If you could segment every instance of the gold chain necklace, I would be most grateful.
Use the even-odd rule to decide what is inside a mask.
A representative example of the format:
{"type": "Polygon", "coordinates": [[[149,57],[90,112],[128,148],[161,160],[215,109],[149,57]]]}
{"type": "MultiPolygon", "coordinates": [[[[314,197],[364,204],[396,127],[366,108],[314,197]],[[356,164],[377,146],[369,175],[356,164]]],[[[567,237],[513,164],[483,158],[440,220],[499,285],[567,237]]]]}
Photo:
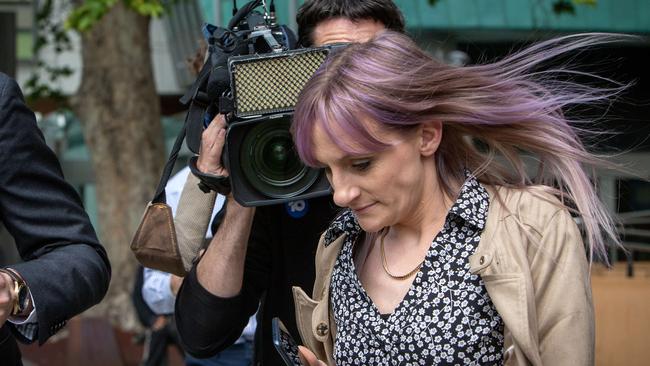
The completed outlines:
{"type": "Polygon", "coordinates": [[[422,266],[424,262],[424,260],[420,263],[411,271],[404,275],[394,275],[389,271],[385,254],[384,245],[384,239],[388,232],[388,230],[381,236],[380,243],[380,249],[383,268],[386,273],[392,278],[399,280],[404,280],[409,278],[418,272],[422,266]]]}

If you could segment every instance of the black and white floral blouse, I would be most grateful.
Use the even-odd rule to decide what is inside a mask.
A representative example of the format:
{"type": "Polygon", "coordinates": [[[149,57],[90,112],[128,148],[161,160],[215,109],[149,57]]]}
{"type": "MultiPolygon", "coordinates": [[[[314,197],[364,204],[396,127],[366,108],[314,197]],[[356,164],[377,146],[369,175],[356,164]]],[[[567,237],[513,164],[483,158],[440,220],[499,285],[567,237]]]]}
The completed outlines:
{"type": "Polygon", "coordinates": [[[334,351],[334,358],[337,365],[501,365],[503,361],[503,322],[492,303],[480,277],[469,272],[469,256],[474,253],[485,225],[489,202],[488,193],[473,176],[468,174],[458,198],[448,213],[443,229],[433,240],[424,262],[405,297],[392,314],[381,315],[363,288],[357,276],[353,259],[353,245],[362,233],[352,212],[347,211],[337,218],[326,234],[325,243],[329,243],[345,231],[348,235],[334,267],[331,282],[330,299],[337,328],[334,351]]]}

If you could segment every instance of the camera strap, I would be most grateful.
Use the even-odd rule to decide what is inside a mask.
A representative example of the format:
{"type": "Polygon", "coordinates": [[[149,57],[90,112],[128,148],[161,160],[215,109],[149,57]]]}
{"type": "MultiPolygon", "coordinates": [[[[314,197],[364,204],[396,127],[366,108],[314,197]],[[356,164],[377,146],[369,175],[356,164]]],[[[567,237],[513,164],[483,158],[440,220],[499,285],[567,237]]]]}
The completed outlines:
{"type": "Polygon", "coordinates": [[[146,207],[140,222],[131,242],[130,247],[136,258],[143,266],[185,277],[192,265],[185,265],[179,246],[174,225],[172,210],[170,206],[166,204],[165,188],[177,159],[180,148],[185,137],[186,127],[184,123],[172,149],[170,156],[166,164],[154,197],[146,207]]]}
{"type": "Polygon", "coordinates": [[[201,118],[205,108],[200,107],[192,100],[189,105],[189,109],[182,127],[176,139],[164,168],[157,188],[152,200],[147,206],[131,243],[130,247],[141,264],[147,267],[182,276],[186,275],[191,267],[192,254],[190,260],[183,260],[187,255],[182,253],[179,247],[173,220],[171,207],[166,204],[166,195],[165,189],[179,155],[180,150],[185,139],[189,121],[193,118],[201,118]]]}
{"type": "Polygon", "coordinates": [[[195,98],[198,92],[201,87],[205,88],[205,85],[208,79],[212,66],[211,57],[208,57],[204,63],[195,81],[192,85],[180,99],[179,101],[184,105],[186,105],[195,98]]]}
{"type": "Polygon", "coordinates": [[[207,125],[205,118],[210,118],[206,112],[210,104],[210,100],[207,89],[209,79],[212,68],[212,64],[211,57],[208,57],[198,75],[196,80],[179,101],[184,105],[190,105],[186,117],[185,124],[186,142],[189,150],[198,155],[200,146],[201,136],[203,130],[203,126],[207,125]]]}
{"type": "MultiPolygon", "coordinates": [[[[174,166],[179,154],[182,144],[186,137],[187,133],[193,129],[190,124],[202,123],[202,121],[207,105],[201,102],[197,96],[202,88],[205,88],[211,67],[211,63],[209,58],[204,64],[195,82],[179,101],[186,106],[189,102],[189,108],[185,120],[172,148],[167,162],[165,166],[153,199],[151,203],[165,203],[165,188],[167,183],[170,178],[174,166]]],[[[201,140],[199,135],[198,141],[201,140]]],[[[202,129],[197,130],[202,132],[202,129]]]]}
{"type": "Polygon", "coordinates": [[[164,169],[154,196],[151,203],[166,203],[165,192],[165,188],[167,183],[170,178],[173,168],[178,157],[179,152],[186,134],[188,112],[186,120],[181,129],[177,137],[170,153],[170,155],[164,169]]]}

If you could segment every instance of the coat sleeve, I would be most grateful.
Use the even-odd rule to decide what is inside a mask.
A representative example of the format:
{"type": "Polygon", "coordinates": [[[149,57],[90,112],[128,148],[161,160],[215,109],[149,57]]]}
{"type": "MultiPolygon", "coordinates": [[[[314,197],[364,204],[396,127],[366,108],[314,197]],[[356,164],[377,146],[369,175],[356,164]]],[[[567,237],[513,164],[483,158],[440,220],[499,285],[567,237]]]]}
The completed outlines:
{"type": "Polygon", "coordinates": [[[537,250],[537,256],[530,261],[535,291],[535,298],[538,323],[540,354],[544,365],[593,365],[595,348],[595,323],[587,257],[578,227],[569,213],[565,210],[558,210],[543,230],[540,246],[537,250]]]}
{"type": "Polygon", "coordinates": [[[179,249],[185,269],[189,271],[202,246],[211,218],[217,194],[215,192],[205,193],[198,188],[199,179],[190,173],[187,178],[179,201],[174,219],[174,224],[176,232],[179,249]]]}
{"type": "MultiPolygon", "coordinates": [[[[99,243],[94,230],[75,190],[64,180],[60,166],[55,155],[47,146],[30,109],[25,105],[22,94],[16,82],[0,73],[0,168],[0,219],[14,238],[23,262],[10,266],[20,273],[28,285],[34,300],[38,320],[37,337],[41,344],[62,327],[68,319],[100,301],[106,293],[110,277],[110,266],[104,249],[99,243]]],[[[18,335],[19,340],[27,341],[18,335]]]]}

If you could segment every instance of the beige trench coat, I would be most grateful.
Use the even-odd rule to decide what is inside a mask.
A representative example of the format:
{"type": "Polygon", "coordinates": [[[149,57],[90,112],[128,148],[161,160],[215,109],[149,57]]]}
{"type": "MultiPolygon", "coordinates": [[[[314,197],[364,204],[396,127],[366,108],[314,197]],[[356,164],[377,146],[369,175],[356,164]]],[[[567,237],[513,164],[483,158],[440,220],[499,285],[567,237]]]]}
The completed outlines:
{"type": "MultiPolygon", "coordinates": [[[[594,365],[594,319],[588,263],[578,228],[566,209],[560,208],[558,200],[537,187],[524,191],[500,187],[498,191],[501,199],[496,198],[495,189],[490,189],[490,203],[487,222],[475,254],[470,257],[470,271],[481,276],[491,299],[505,324],[505,365],[594,365]]],[[[345,239],[343,235],[325,247],[322,236],[316,256],[316,279],[311,299],[301,288],[293,287],[298,327],[304,344],[330,365],[334,365],[332,354],[336,328],[329,304],[329,281],[333,266],[345,239]]]]}

